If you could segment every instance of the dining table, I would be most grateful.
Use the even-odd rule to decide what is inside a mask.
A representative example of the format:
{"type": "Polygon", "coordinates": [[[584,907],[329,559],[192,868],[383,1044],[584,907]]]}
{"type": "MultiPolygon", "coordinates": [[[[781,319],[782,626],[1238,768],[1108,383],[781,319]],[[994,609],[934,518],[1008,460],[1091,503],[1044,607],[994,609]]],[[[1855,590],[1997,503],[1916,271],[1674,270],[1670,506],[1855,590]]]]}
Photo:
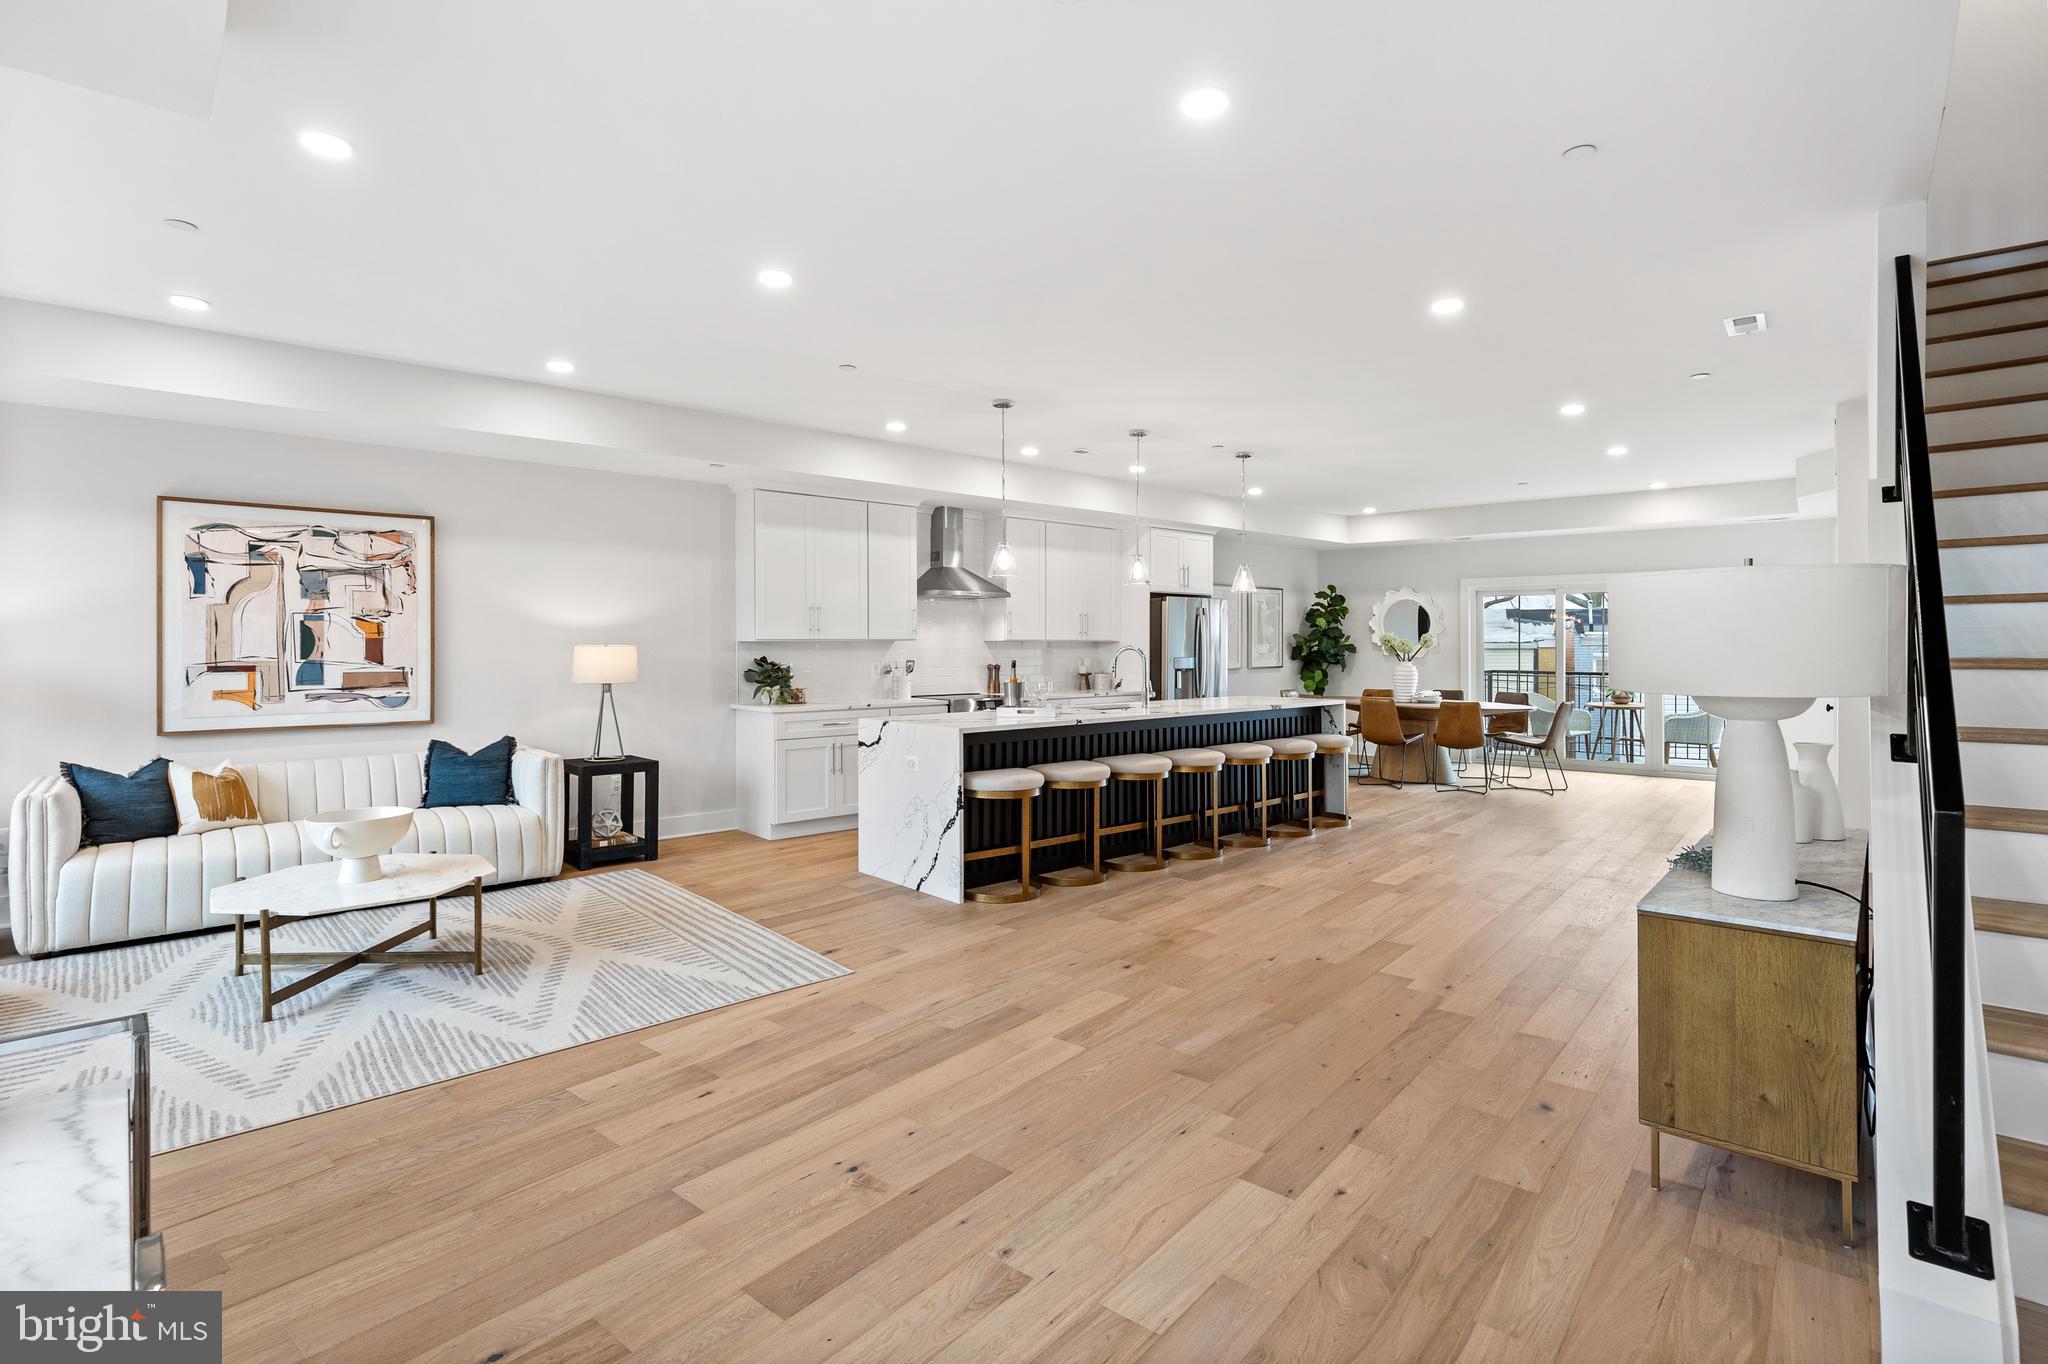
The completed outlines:
{"type": "MultiPolygon", "coordinates": [[[[1424,744],[1406,746],[1399,774],[1384,769],[1376,754],[1372,769],[1372,778],[1390,784],[1395,781],[1420,783],[1434,780],[1447,784],[1452,780],[1449,757],[1435,745],[1435,731],[1443,701],[1419,699],[1395,702],[1405,735],[1426,735],[1424,744]],[[1433,755],[1435,761],[1433,771],[1430,760],[1433,755]]],[[[1531,704],[1499,701],[1480,701],[1482,720],[1490,723],[1496,717],[1508,715],[1529,715],[1535,709],[1531,704]]],[[[1349,701],[1346,708],[1355,725],[1359,709],[1357,701],[1349,701]]]]}

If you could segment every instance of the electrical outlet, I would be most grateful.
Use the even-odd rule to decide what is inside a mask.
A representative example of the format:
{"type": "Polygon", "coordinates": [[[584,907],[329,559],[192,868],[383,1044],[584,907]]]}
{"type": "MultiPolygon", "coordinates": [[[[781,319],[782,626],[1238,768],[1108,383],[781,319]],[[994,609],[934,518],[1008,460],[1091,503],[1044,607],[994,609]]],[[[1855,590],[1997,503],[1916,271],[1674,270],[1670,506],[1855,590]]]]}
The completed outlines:
{"type": "Polygon", "coordinates": [[[906,755],[905,760],[905,767],[906,771],[914,773],[920,771],[920,758],[916,755],[906,755]]]}

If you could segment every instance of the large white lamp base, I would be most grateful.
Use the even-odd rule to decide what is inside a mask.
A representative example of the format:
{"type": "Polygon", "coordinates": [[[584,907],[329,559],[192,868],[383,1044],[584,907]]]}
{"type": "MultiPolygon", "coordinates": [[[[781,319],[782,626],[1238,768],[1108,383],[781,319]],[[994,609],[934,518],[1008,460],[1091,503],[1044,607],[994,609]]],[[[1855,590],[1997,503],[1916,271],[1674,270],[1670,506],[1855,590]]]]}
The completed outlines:
{"type": "Polygon", "coordinates": [[[1756,900],[1787,901],[1797,898],[1793,789],[1780,722],[1805,712],[1813,699],[1694,696],[1701,709],[1726,720],[1716,777],[1712,885],[1718,893],[1756,900]]]}

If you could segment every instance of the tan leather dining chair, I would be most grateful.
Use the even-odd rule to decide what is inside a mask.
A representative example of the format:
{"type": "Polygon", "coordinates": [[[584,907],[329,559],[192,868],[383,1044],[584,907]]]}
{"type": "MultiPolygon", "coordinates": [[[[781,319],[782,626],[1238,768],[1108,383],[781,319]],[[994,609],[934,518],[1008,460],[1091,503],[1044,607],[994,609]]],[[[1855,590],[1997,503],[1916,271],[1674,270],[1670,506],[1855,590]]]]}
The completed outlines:
{"type": "Polygon", "coordinates": [[[1539,738],[1524,734],[1511,734],[1496,736],[1495,743],[1505,749],[1531,755],[1542,764],[1546,780],[1545,788],[1538,788],[1533,785],[1533,771],[1530,784],[1513,788],[1552,795],[1569,788],[1562,762],[1563,749],[1568,737],[1570,718],[1576,708],[1571,702],[1561,702],[1551,716],[1545,734],[1539,738]]]}
{"type": "Polygon", "coordinates": [[[1373,763],[1375,773],[1384,781],[1389,779],[1381,769],[1381,752],[1391,750],[1395,755],[1396,776],[1391,783],[1398,788],[1405,787],[1406,753],[1413,745],[1424,742],[1426,735],[1419,733],[1411,736],[1404,732],[1398,708],[1390,697],[1380,697],[1367,692],[1361,699],[1360,731],[1364,740],[1375,747],[1373,763]]]}
{"type": "Polygon", "coordinates": [[[1392,698],[1392,688],[1367,688],[1362,690],[1360,702],[1346,702],[1347,712],[1357,717],[1347,724],[1346,735],[1358,741],[1359,751],[1356,756],[1358,760],[1352,764],[1352,775],[1360,776],[1365,755],[1361,733],[1362,707],[1363,701],[1368,698],[1392,698]]]}
{"type": "Polygon", "coordinates": [[[1480,705],[1477,701],[1451,700],[1440,704],[1433,738],[1432,779],[1436,791],[1458,791],[1484,795],[1493,785],[1491,755],[1480,705]],[[1475,787],[1459,779],[1447,783],[1442,780],[1442,752],[1446,750],[1468,753],[1476,749],[1481,753],[1482,781],[1475,787]]]}

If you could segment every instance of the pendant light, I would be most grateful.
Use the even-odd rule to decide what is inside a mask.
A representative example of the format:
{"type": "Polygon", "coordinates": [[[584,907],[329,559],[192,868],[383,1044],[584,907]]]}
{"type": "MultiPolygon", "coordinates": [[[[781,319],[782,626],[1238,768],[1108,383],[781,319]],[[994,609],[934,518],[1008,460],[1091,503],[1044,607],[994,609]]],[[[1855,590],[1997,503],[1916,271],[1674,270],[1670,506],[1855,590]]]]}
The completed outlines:
{"type": "Polygon", "coordinates": [[[993,405],[999,412],[999,463],[1001,483],[1002,525],[999,531],[1000,540],[992,556],[988,576],[997,579],[1011,578],[1017,574],[1017,560],[1007,541],[1007,412],[1013,405],[1010,399],[996,400],[993,405]]]}
{"type": "Polygon", "coordinates": [[[1133,544],[1127,567],[1127,584],[1140,585],[1149,583],[1149,569],[1144,556],[1140,518],[1142,479],[1145,470],[1142,460],[1142,440],[1148,433],[1142,429],[1132,429],[1129,433],[1134,441],[1134,454],[1131,469],[1134,481],[1133,524],[1133,544]]]}
{"type": "Polygon", "coordinates": [[[1251,457],[1251,451],[1238,451],[1235,457],[1239,461],[1241,482],[1240,505],[1241,516],[1240,529],[1240,560],[1231,583],[1231,591],[1246,594],[1253,592],[1256,586],[1247,556],[1246,534],[1248,499],[1248,462],[1251,457]]]}

